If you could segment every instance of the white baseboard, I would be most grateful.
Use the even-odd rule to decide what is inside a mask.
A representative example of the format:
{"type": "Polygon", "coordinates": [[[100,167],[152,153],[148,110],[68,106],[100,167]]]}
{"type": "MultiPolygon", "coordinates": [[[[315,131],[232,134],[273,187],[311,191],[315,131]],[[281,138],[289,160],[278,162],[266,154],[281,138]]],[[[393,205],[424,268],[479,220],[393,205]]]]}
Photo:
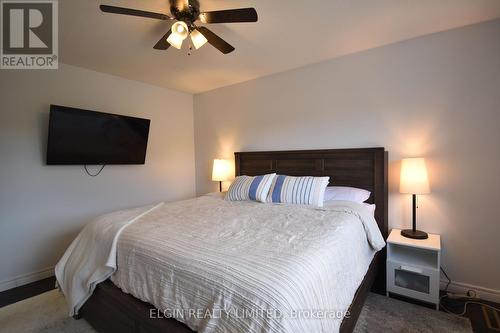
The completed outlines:
{"type": "MultiPolygon", "coordinates": [[[[481,299],[490,301],[500,303],[500,290],[491,289],[465,283],[457,282],[451,282],[447,290],[454,293],[462,294],[466,294],[468,290],[473,290],[477,293],[477,297],[481,298],[481,299]]],[[[444,289],[447,283],[447,280],[441,280],[441,289],[444,289]]]]}
{"type": "Polygon", "coordinates": [[[54,275],[54,266],[51,266],[39,271],[26,274],[22,275],[6,280],[0,281],[0,292],[6,290],[10,289],[30,283],[50,277],[54,275]]]}

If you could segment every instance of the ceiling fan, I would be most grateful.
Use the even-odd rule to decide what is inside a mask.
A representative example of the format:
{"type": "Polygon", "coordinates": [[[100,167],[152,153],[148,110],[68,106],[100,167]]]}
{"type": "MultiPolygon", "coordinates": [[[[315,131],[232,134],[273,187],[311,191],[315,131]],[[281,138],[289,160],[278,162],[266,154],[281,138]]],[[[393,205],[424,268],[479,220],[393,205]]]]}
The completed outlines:
{"type": "Polygon", "coordinates": [[[143,17],[161,20],[177,20],[172,25],[170,30],[157,42],[154,48],[160,50],[166,50],[171,45],[180,50],[183,42],[189,35],[196,50],[207,42],[225,54],[234,51],[234,47],[228,43],[204,26],[198,26],[198,24],[251,22],[257,22],[258,18],[255,8],[246,8],[223,10],[204,12],[200,12],[200,7],[199,0],[169,0],[170,4],[170,10],[172,17],[165,14],[146,11],[128,8],[105,5],[100,5],[101,11],[110,13],[143,17]]]}

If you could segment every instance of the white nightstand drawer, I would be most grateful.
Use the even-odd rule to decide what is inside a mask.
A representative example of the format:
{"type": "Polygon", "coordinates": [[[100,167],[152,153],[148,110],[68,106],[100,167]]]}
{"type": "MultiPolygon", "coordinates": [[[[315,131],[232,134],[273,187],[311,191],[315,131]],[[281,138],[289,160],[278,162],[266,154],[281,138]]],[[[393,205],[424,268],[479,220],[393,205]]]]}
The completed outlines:
{"type": "Polygon", "coordinates": [[[387,263],[387,290],[390,292],[409,297],[436,304],[438,302],[439,286],[439,270],[388,260],[387,263]]]}

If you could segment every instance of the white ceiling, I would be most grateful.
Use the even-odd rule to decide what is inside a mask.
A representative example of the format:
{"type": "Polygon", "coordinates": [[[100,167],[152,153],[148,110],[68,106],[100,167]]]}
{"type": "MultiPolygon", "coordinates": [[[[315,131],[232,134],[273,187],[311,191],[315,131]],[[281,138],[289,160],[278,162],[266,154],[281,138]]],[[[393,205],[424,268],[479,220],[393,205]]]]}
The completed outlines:
{"type": "Polygon", "coordinates": [[[170,27],[171,21],[165,21],[103,13],[98,9],[99,3],[158,12],[169,13],[168,0],[59,0],[60,59],[65,63],[181,91],[197,93],[322,61],[344,55],[432,33],[500,17],[500,0],[257,0],[200,0],[202,11],[247,7],[255,7],[259,16],[258,23],[213,24],[207,26],[237,49],[225,56],[208,43],[188,57],[186,49],[180,51],[171,47],[166,51],[154,50],[153,46],[170,27]]]}

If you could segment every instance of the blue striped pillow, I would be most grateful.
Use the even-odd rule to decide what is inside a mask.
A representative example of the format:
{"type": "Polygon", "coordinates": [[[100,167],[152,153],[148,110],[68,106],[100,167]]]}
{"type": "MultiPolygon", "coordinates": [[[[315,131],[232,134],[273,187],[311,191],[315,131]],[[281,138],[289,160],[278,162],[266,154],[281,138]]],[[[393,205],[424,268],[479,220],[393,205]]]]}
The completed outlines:
{"type": "Polygon", "coordinates": [[[282,175],[278,175],[273,180],[271,188],[268,195],[267,202],[278,203],[287,203],[309,205],[322,207],[323,205],[325,190],[329,182],[329,177],[313,177],[311,176],[297,177],[282,175]]]}
{"type": "Polygon", "coordinates": [[[225,197],[226,200],[233,201],[253,200],[255,201],[266,202],[266,199],[273,180],[276,174],[265,174],[267,175],[253,176],[255,177],[247,176],[238,176],[230,186],[227,193],[225,197]]]}

